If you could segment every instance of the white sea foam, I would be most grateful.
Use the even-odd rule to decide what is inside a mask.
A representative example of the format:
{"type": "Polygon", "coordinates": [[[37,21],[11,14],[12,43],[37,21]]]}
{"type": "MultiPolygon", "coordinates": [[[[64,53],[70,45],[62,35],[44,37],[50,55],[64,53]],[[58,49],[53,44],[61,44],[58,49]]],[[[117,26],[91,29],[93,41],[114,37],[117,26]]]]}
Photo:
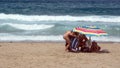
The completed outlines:
{"type": "Polygon", "coordinates": [[[102,36],[98,37],[95,36],[91,37],[92,41],[96,41],[105,42],[120,42],[120,37],[107,36],[102,36]]]}
{"type": "Polygon", "coordinates": [[[40,24],[41,25],[35,24],[18,24],[8,23],[4,23],[0,25],[8,25],[15,28],[25,30],[34,30],[45,29],[54,27],[54,25],[50,25],[40,24]]]}
{"type": "Polygon", "coordinates": [[[84,16],[72,16],[68,15],[60,16],[56,16],[42,15],[27,15],[13,14],[8,14],[0,13],[0,19],[6,20],[10,20],[8,19],[12,20],[27,21],[83,21],[98,22],[120,22],[120,16],[103,16],[105,15],[102,16],[98,15],[84,16]]]}
{"type": "MultiPolygon", "coordinates": [[[[46,36],[47,35],[33,36],[22,36],[10,35],[4,34],[6,35],[1,34],[3,35],[0,35],[0,41],[51,41],[56,42],[56,41],[60,42],[61,40],[61,42],[65,41],[62,36],[63,35],[55,35],[57,36],[52,35],[46,36]]],[[[109,37],[105,36],[107,37],[92,37],[92,41],[103,42],[120,42],[120,38],[116,37],[109,37]],[[112,39],[111,40],[111,38],[112,38],[112,39]],[[113,41],[113,39],[114,39],[114,40],[113,41]]]]}
{"type": "Polygon", "coordinates": [[[0,41],[63,41],[63,39],[61,35],[53,36],[54,35],[46,36],[42,35],[44,36],[20,36],[10,35],[8,36],[0,36],[0,41]]]}

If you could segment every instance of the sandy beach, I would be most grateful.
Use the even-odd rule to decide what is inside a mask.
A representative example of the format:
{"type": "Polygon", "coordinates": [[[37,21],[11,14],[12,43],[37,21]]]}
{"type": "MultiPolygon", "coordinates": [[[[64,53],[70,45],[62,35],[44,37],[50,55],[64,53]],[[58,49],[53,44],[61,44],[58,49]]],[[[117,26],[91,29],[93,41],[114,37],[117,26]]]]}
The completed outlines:
{"type": "Polygon", "coordinates": [[[98,43],[101,47],[103,51],[102,51],[98,53],[81,53],[83,52],[77,53],[65,52],[64,49],[64,43],[57,43],[43,42],[37,43],[31,42],[25,43],[19,42],[15,43],[15,42],[10,43],[6,43],[2,42],[4,43],[0,43],[0,68],[119,68],[120,66],[120,43],[98,43]]]}

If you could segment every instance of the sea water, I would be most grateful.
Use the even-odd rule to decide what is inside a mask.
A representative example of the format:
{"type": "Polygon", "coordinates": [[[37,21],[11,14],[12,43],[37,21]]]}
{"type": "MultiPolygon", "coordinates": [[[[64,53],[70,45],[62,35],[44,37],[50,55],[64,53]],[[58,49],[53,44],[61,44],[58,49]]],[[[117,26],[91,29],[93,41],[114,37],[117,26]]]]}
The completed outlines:
{"type": "Polygon", "coordinates": [[[51,41],[56,42],[56,41],[60,42],[64,41],[63,37],[62,37],[64,33],[68,30],[71,30],[76,27],[81,26],[91,25],[98,26],[102,29],[108,33],[108,36],[99,36],[101,37],[95,36],[91,37],[92,39],[93,40],[103,42],[120,42],[120,1],[118,0],[95,0],[10,0],[1,0],[0,3],[0,41],[51,41]]]}

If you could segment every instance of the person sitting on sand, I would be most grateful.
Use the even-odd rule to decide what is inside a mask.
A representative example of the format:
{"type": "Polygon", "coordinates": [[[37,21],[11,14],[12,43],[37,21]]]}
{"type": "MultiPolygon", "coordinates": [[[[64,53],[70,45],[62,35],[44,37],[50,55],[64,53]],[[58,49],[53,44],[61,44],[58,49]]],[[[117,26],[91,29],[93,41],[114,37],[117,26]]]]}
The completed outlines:
{"type": "Polygon", "coordinates": [[[100,51],[101,47],[100,47],[95,40],[94,42],[93,40],[92,45],[90,49],[90,52],[96,52],[100,51]]]}
{"type": "Polygon", "coordinates": [[[77,32],[70,31],[66,31],[63,36],[63,38],[64,38],[66,42],[65,47],[65,51],[69,51],[69,49],[71,42],[71,38],[74,37],[78,37],[79,33],[77,32]]]}
{"type": "Polygon", "coordinates": [[[88,41],[88,38],[84,35],[86,34],[80,34],[79,37],[79,45],[80,47],[84,47],[86,45],[86,41],[88,41]]]}
{"type": "Polygon", "coordinates": [[[86,41],[87,43],[88,39],[85,34],[80,34],[79,37],[79,47],[81,47],[81,51],[87,51],[88,49],[86,46],[86,41]]]}

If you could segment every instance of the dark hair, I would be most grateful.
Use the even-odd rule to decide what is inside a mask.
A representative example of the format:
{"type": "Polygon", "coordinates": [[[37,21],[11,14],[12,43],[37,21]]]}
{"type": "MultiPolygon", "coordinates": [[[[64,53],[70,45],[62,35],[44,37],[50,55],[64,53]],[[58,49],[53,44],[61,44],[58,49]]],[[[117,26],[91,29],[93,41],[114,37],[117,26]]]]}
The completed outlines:
{"type": "Polygon", "coordinates": [[[70,31],[73,32],[73,30],[70,31]]]}
{"type": "Polygon", "coordinates": [[[79,32],[72,32],[76,35],[79,35],[79,32]]]}

